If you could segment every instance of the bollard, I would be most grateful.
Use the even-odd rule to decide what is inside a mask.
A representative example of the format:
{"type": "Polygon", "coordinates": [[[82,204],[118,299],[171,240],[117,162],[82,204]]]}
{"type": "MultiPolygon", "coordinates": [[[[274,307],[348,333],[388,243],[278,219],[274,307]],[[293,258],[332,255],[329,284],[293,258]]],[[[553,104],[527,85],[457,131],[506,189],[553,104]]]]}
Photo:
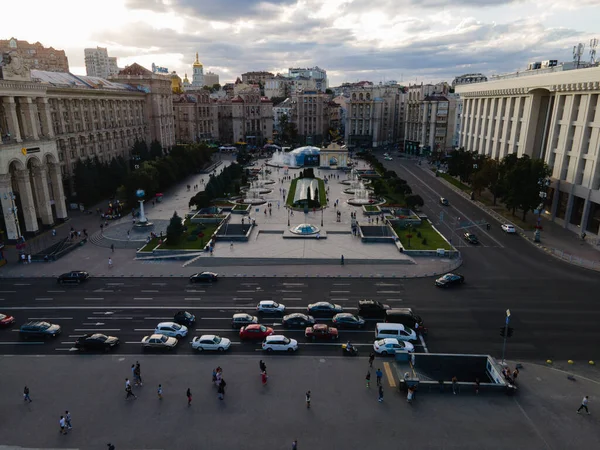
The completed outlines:
{"type": "Polygon", "coordinates": [[[546,359],[546,364],[550,365],[554,362],[552,360],[548,359],[547,361],[546,359]]]}
{"type": "Polygon", "coordinates": [[[574,364],[574,361],[572,360],[568,360],[568,364],[570,364],[570,365],[574,364]]]}
{"type": "Polygon", "coordinates": [[[595,365],[595,362],[592,360],[591,360],[587,362],[589,363],[587,364],[591,365],[595,365]]]}

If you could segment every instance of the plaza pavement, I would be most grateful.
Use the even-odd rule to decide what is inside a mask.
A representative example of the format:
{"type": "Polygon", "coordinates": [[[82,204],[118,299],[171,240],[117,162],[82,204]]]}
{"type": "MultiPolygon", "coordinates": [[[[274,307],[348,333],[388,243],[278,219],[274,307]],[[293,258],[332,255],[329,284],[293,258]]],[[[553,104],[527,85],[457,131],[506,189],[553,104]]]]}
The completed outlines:
{"type": "Polygon", "coordinates": [[[525,362],[519,377],[519,392],[515,397],[483,392],[478,396],[464,386],[458,396],[436,390],[418,392],[414,404],[408,405],[404,396],[391,386],[389,375],[394,376],[393,360],[376,358],[374,368],[383,368],[384,403],[378,403],[374,372],[371,387],[367,388],[364,380],[368,365],[366,358],[316,357],[297,355],[263,355],[251,356],[217,355],[173,356],[147,355],[133,358],[107,355],[29,356],[0,357],[3,391],[0,401],[1,444],[3,449],[36,448],[105,449],[108,441],[118,449],[290,449],[293,439],[298,439],[298,448],[327,448],[343,450],[374,448],[471,449],[503,449],[554,450],[578,448],[595,448],[600,440],[599,415],[600,384],[596,380],[575,375],[575,382],[567,378],[570,373],[525,362]],[[133,387],[138,400],[125,401],[124,382],[136,360],[141,363],[144,387],[133,387]],[[211,383],[211,370],[217,366],[222,366],[227,387],[224,401],[217,400],[216,389],[211,383]],[[72,413],[73,429],[65,437],[58,432],[58,419],[66,409],[72,413]],[[258,363],[261,358],[266,362],[269,378],[267,386],[261,386],[258,363]],[[584,395],[590,395],[590,415],[575,413],[584,395]],[[34,402],[24,404],[21,394],[26,383],[34,402]],[[304,394],[309,389],[312,394],[312,408],[306,409],[304,394]],[[193,395],[192,405],[188,408],[185,393],[189,387],[193,395]],[[163,387],[163,400],[157,398],[156,389],[159,382],[163,387]]]}

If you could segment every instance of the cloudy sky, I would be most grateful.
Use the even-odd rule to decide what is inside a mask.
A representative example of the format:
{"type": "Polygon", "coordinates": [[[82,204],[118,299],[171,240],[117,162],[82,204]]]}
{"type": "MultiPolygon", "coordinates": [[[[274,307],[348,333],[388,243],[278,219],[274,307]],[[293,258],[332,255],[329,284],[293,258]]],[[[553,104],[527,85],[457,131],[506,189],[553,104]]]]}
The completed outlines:
{"type": "Polygon", "coordinates": [[[182,74],[190,72],[195,52],[199,52],[205,70],[219,73],[221,83],[233,80],[243,72],[253,70],[286,72],[288,67],[317,65],[327,70],[331,87],[345,81],[369,80],[378,81],[394,79],[405,83],[451,80],[456,75],[473,72],[492,74],[521,70],[528,62],[547,59],[570,60],[573,46],[580,42],[586,43],[585,60],[589,59],[589,40],[600,35],[600,0],[382,0],[104,0],[100,2],[83,2],[68,0],[29,0],[25,12],[21,2],[3,2],[2,15],[17,20],[2,20],[0,39],[14,37],[66,50],[72,73],[85,74],[83,48],[97,46],[108,47],[110,56],[117,56],[120,68],[136,61],[149,68],[153,62],[182,74]]]}

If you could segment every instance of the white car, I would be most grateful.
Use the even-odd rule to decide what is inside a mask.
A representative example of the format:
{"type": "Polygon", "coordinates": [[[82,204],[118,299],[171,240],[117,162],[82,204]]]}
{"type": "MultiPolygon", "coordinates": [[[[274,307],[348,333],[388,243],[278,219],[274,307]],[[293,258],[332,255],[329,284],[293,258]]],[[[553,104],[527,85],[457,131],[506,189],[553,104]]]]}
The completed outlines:
{"type": "Polygon", "coordinates": [[[199,337],[194,337],[191,343],[193,349],[200,351],[208,350],[217,351],[223,352],[229,349],[231,345],[231,341],[229,339],[220,337],[215,335],[203,335],[199,337]]]}
{"type": "Polygon", "coordinates": [[[158,324],[154,332],[156,334],[160,334],[171,337],[180,338],[184,337],[188,334],[188,329],[186,326],[180,325],[174,322],[163,322],[158,324]]]}
{"type": "Polygon", "coordinates": [[[388,156],[384,158],[384,159],[388,161],[392,161],[393,159],[392,157],[388,156]]]}
{"type": "Polygon", "coordinates": [[[176,338],[170,337],[164,335],[158,334],[152,334],[154,335],[144,337],[141,342],[143,348],[160,348],[173,349],[177,345],[178,341],[176,338]]]}
{"type": "Polygon", "coordinates": [[[404,350],[408,352],[414,352],[414,346],[409,342],[404,341],[400,341],[395,338],[383,338],[385,339],[378,340],[374,342],[373,347],[374,351],[379,354],[386,355],[390,354],[392,355],[396,353],[396,351],[404,350]]]}
{"type": "Polygon", "coordinates": [[[262,344],[262,349],[269,352],[276,351],[284,351],[293,352],[298,349],[298,342],[294,339],[290,339],[282,335],[272,335],[266,337],[262,344]]]}
{"type": "Polygon", "coordinates": [[[285,305],[269,300],[260,301],[256,308],[257,313],[272,314],[283,314],[285,311],[285,305]]]}
{"type": "Polygon", "coordinates": [[[510,234],[515,233],[516,233],[516,229],[515,229],[514,225],[508,224],[502,224],[501,227],[501,229],[505,232],[510,234]]]}

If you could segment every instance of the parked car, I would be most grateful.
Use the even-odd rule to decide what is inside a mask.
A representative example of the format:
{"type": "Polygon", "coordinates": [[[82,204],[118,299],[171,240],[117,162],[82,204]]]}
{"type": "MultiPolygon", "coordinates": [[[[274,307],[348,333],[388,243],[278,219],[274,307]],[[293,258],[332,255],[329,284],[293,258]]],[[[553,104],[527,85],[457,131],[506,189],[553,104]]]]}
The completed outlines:
{"type": "Polygon", "coordinates": [[[285,311],[285,305],[269,300],[260,301],[256,308],[257,313],[268,314],[283,314],[285,311]]]}
{"type": "Polygon", "coordinates": [[[160,322],[157,326],[154,332],[156,334],[161,334],[166,336],[178,338],[178,339],[186,336],[188,332],[188,328],[186,326],[180,325],[174,322],[160,322]]]}
{"type": "Polygon", "coordinates": [[[439,287],[449,287],[453,285],[462,284],[464,283],[464,276],[459,274],[449,273],[435,280],[435,285],[439,287]]]}
{"type": "Polygon", "coordinates": [[[440,204],[444,206],[449,206],[449,202],[448,199],[447,199],[443,197],[442,196],[439,200],[440,204]]]}
{"type": "Polygon", "coordinates": [[[197,273],[190,276],[190,282],[194,283],[203,282],[214,282],[218,281],[218,274],[213,272],[204,271],[204,272],[197,273]]]}
{"type": "Polygon", "coordinates": [[[388,157],[383,158],[388,161],[392,161],[394,159],[390,156],[386,156],[388,157]]]}
{"type": "Polygon", "coordinates": [[[502,231],[503,231],[506,233],[511,234],[516,233],[516,229],[515,229],[514,225],[510,224],[502,224],[501,227],[502,231]]]}
{"type": "Polygon", "coordinates": [[[318,302],[308,305],[307,310],[307,314],[314,316],[333,316],[336,314],[343,312],[343,308],[339,305],[328,302],[322,301],[324,302],[318,302]]]}
{"type": "Polygon", "coordinates": [[[299,327],[304,328],[307,326],[312,326],[315,322],[314,317],[300,313],[295,313],[284,316],[282,320],[282,325],[286,328],[295,328],[299,327]]]}
{"type": "Polygon", "coordinates": [[[180,325],[183,325],[187,327],[190,327],[194,325],[196,321],[196,316],[186,311],[178,311],[174,316],[174,322],[180,325]]]}
{"type": "Polygon", "coordinates": [[[386,311],[385,322],[390,323],[397,323],[402,324],[414,330],[416,324],[418,324],[420,328],[424,326],[421,316],[415,314],[411,308],[394,308],[386,311]]]}
{"type": "Polygon", "coordinates": [[[74,283],[78,284],[89,279],[90,277],[88,272],[82,271],[71,271],[73,272],[63,273],[57,277],[57,281],[59,284],[70,283],[74,283]]]}
{"type": "Polygon", "coordinates": [[[225,351],[229,349],[231,345],[231,341],[229,339],[214,335],[203,335],[199,337],[194,337],[191,344],[193,349],[201,351],[207,350],[212,351],[217,351],[221,352],[225,351]]]}
{"type": "Polygon", "coordinates": [[[31,321],[26,323],[21,326],[19,332],[22,338],[26,339],[32,337],[40,338],[53,337],[58,336],[61,332],[61,328],[59,325],[50,323],[45,321],[31,321]]]}
{"type": "Polygon", "coordinates": [[[14,324],[15,320],[15,318],[13,316],[5,314],[0,313],[0,327],[6,327],[11,325],[14,324]]]}
{"type": "Polygon", "coordinates": [[[360,300],[358,303],[358,315],[364,318],[381,318],[385,317],[386,310],[390,309],[390,306],[386,304],[382,304],[381,302],[374,300],[360,300]]]}
{"type": "Polygon", "coordinates": [[[112,349],[116,347],[120,342],[118,338],[113,336],[107,336],[103,334],[98,333],[94,334],[87,334],[78,338],[75,343],[75,347],[80,349],[87,350],[102,350],[107,351],[112,349]]]}
{"type": "Polygon", "coordinates": [[[232,328],[236,328],[238,329],[244,326],[252,324],[258,324],[258,317],[254,316],[244,313],[235,313],[232,318],[232,328]]]}
{"type": "Polygon", "coordinates": [[[290,339],[282,335],[273,335],[265,338],[262,344],[262,349],[269,352],[276,351],[282,351],[293,352],[298,349],[298,342],[294,339],[290,339]]]}
{"type": "Polygon", "coordinates": [[[143,348],[145,349],[149,348],[166,349],[171,350],[177,346],[178,339],[164,335],[160,334],[152,334],[154,335],[144,337],[141,342],[143,348]]]}
{"type": "Polygon", "coordinates": [[[403,350],[410,352],[414,352],[414,345],[409,342],[405,341],[400,341],[395,338],[384,338],[374,342],[373,347],[375,352],[382,355],[395,354],[396,351],[403,350]]]}
{"type": "Polygon", "coordinates": [[[472,233],[468,232],[464,233],[464,239],[471,244],[475,245],[479,244],[479,241],[476,235],[472,233]]]}
{"type": "Polygon", "coordinates": [[[337,328],[330,327],[325,324],[316,324],[311,327],[307,327],[305,330],[305,337],[309,339],[315,340],[319,339],[331,340],[337,339],[339,337],[337,328]]]}
{"type": "Polygon", "coordinates": [[[240,339],[245,340],[261,340],[273,334],[273,328],[267,327],[263,325],[257,324],[252,324],[241,328],[239,333],[240,339]]]}
{"type": "Polygon", "coordinates": [[[332,322],[336,327],[341,328],[351,328],[355,329],[364,327],[366,321],[362,317],[354,315],[350,313],[340,313],[333,316],[332,322]]]}

